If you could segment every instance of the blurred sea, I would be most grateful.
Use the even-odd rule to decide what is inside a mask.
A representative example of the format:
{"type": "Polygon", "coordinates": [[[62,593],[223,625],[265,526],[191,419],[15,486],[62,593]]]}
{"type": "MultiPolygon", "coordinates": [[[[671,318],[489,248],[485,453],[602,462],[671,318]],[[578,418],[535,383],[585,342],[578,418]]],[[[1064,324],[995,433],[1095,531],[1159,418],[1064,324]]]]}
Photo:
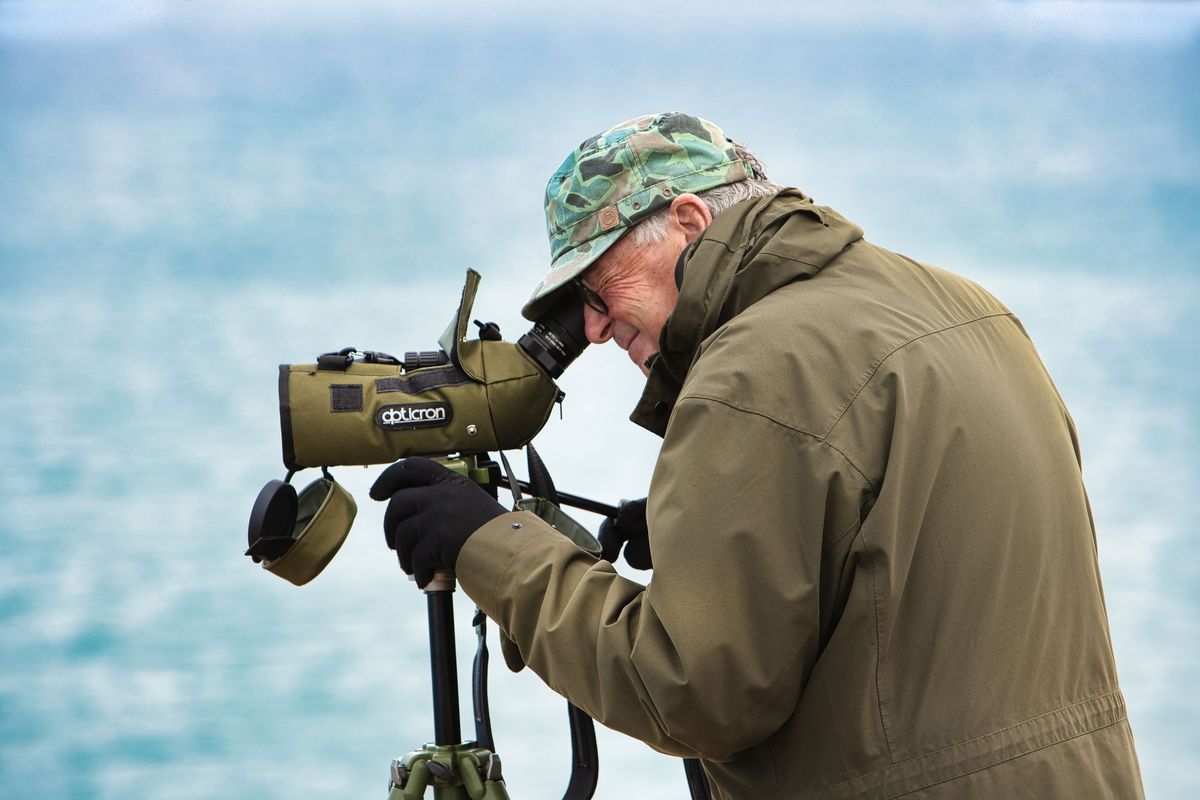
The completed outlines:
{"type": "MultiPolygon", "coordinates": [[[[1200,793],[1200,622],[1200,426],[1200,273],[1200,14],[1192,3],[1086,4],[974,3],[969,14],[941,4],[883,4],[872,15],[815,8],[803,19],[772,3],[731,35],[721,7],[698,6],[669,30],[637,29],[545,4],[501,17],[478,2],[457,11],[372,3],[338,10],[312,5],[85,3],[0,1],[0,358],[9,369],[0,394],[0,631],[0,798],[384,798],[389,760],[432,737],[424,601],[396,567],[380,536],[381,511],[365,492],[378,469],[334,471],[360,503],[348,544],[320,579],[300,590],[263,573],[241,555],[249,508],[262,482],[281,475],[274,368],[348,345],[393,352],[431,348],[453,310],[467,265],[484,273],[475,316],[497,320],[509,339],[524,331],[518,308],[546,264],[540,200],[543,180],[576,142],[628,116],[675,107],[712,118],[763,156],[774,177],[799,186],[862,225],[872,241],[967,275],[995,292],[1023,319],[1079,425],[1118,664],[1150,798],[1190,798],[1200,793]]],[[[561,489],[610,501],[645,494],[657,441],[626,422],[641,377],[619,352],[592,347],[562,381],[568,399],[538,441],[561,489]]],[[[510,675],[495,661],[492,693],[497,743],[514,798],[558,797],[567,780],[568,746],[564,704],[530,674],[510,675]]],[[[600,798],[687,796],[679,763],[602,730],[600,798]]],[[[471,605],[458,597],[460,675],[469,675],[471,605]]]]}

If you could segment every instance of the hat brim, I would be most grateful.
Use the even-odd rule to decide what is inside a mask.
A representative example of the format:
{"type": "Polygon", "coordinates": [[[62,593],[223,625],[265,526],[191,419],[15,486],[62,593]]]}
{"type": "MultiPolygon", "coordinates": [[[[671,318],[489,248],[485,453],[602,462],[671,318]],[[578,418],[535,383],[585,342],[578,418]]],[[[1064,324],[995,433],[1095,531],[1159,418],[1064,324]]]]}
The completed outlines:
{"type": "Polygon", "coordinates": [[[631,229],[627,227],[621,227],[589,240],[561,254],[552,264],[547,274],[522,309],[522,314],[526,319],[536,322],[553,304],[560,290],[581,274],[589,267],[626,233],[631,229]]]}

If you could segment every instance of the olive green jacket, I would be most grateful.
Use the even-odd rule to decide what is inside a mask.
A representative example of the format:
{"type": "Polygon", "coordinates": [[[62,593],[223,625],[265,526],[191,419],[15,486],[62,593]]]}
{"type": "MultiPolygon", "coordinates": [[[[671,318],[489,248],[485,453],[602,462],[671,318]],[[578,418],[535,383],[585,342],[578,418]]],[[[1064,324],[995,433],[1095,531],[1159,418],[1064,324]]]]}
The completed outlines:
{"type": "Polygon", "coordinates": [[[1141,797],[1140,775],[1112,653],[1098,567],[1095,537],[1072,420],[1017,318],[993,297],[968,280],[878,248],[845,218],[791,190],[772,198],[742,203],[718,216],[688,254],[680,295],[634,419],[665,437],[649,491],[649,534],[655,569],[647,587],[619,576],[526,512],[505,515],[484,526],[466,542],[456,566],[463,589],[514,639],[526,661],[549,685],[603,723],[671,754],[700,757],[720,798],[1141,797]]]}

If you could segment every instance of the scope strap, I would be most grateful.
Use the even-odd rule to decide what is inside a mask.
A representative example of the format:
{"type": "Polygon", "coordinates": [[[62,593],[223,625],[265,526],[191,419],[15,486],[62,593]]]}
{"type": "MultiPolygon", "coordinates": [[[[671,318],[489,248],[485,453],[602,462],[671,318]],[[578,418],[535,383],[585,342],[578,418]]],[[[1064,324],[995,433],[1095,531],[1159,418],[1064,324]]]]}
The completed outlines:
{"type": "MultiPolygon", "coordinates": [[[[478,746],[495,753],[493,734],[491,726],[488,692],[488,676],[489,654],[486,641],[487,635],[486,615],[476,606],[472,623],[476,631],[477,647],[472,670],[472,702],[475,727],[475,740],[478,746]]],[[[515,486],[515,479],[507,459],[503,452],[499,450],[499,455],[509,476],[510,486],[515,486]]],[[[514,508],[519,496],[514,495],[514,508]]],[[[488,462],[494,467],[494,462],[488,462]]]]}
{"type": "Polygon", "coordinates": [[[346,371],[353,360],[353,354],[358,351],[353,347],[348,347],[336,352],[329,352],[321,354],[317,357],[318,370],[346,371]]]}
{"type": "Polygon", "coordinates": [[[589,800],[594,794],[598,781],[598,752],[593,721],[584,711],[568,702],[568,716],[571,734],[572,750],[572,767],[568,785],[564,795],[564,800],[589,800]]]}
{"type": "MultiPolygon", "coordinates": [[[[518,505],[522,498],[520,483],[516,477],[503,451],[498,451],[501,460],[504,466],[505,476],[508,481],[513,500],[513,510],[520,510],[518,505]]],[[[533,490],[535,495],[537,490],[533,490]]]]}
{"type": "MultiPolygon", "coordinates": [[[[598,752],[593,721],[584,711],[568,702],[568,717],[571,735],[572,755],[572,767],[568,785],[562,800],[589,800],[594,794],[598,781],[598,752]]],[[[534,496],[544,498],[555,506],[559,504],[558,494],[546,466],[533,446],[529,444],[526,448],[530,490],[534,496]]],[[[505,467],[512,474],[506,462],[505,467]]]]}
{"type": "Polygon", "coordinates": [[[477,648],[472,671],[472,700],[475,728],[475,739],[477,746],[495,753],[494,741],[491,727],[490,712],[488,697],[488,669],[489,657],[486,640],[486,617],[480,609],[476,607],[473,622],[477,638],[477,648]]]}
{"type": "Polygon", "coordinates": [[[707,776],[698,759],[684,758],[683,762],[690,793],[690,800],[710,800],[711,792],[707,776]]]}

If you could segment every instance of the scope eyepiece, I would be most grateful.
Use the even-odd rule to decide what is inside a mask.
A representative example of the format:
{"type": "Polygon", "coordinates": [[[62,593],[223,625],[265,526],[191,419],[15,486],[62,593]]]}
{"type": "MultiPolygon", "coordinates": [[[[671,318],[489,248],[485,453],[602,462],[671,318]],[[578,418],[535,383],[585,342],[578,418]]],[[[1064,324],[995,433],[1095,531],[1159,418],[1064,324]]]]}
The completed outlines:
{"type": "Polygon", "coordinates": [[[529,332],[520,337],[517,344],[553,379],[557,379],[563,372],[588,345],[584,330],[584,315],[582,302],[570,292],[565,292],[563,297],[557,302],[536,322],[529,332]]]}

